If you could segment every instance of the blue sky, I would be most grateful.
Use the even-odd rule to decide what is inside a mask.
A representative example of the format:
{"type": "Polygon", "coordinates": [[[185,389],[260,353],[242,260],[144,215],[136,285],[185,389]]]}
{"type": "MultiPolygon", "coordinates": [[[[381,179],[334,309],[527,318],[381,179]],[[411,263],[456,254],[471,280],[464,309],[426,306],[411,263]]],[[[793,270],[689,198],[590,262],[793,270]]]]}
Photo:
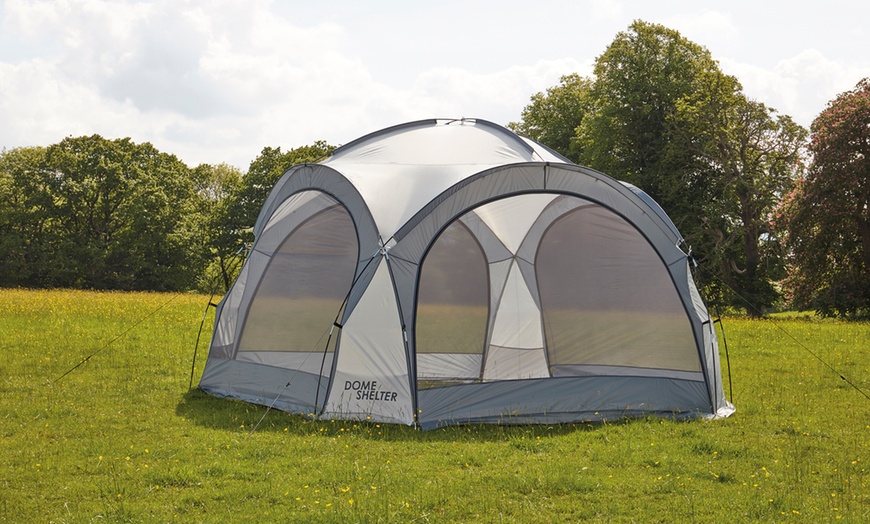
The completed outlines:
{"type": "Polygon", "coordinates": [[[189,165],[225,162],[245,170],[264,146],[291,148],[322,140],[338,145],[375,130],[406,121],[434,117],[477,117],[504,124],[518,119],[530,96],[558,83],[559,76],[574,72],[590,76],[595,58],[635,19],[664,24],[709,49],[724,71],[739,77],[747,94],[808,126],[829,100],[870,74],[870,2],[833,0],[825,2],[564,0],[512,1],[289,1],[67,0],[49,1],[3,0],[0,13],[0,148],[51,144],[67,137],[97,133],[107,138],[128,137],[177,155],[189,165]]]}

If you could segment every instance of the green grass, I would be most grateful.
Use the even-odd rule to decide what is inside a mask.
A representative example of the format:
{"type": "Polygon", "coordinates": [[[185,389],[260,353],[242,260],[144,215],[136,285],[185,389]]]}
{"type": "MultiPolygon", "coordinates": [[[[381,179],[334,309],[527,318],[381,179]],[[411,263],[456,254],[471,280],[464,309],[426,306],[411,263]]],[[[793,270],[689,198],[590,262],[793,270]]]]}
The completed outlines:
{"type": "MultiPolygon", "coordinates": [[[[870,392],[870,325],[819,321],[800,317],[758,321],[737,318],[725,319],[737,413],[726,420],[681,422],[649,418],[615,423],[541,426],[468,426],[421,432],[404,426],[311,420],[271,410],[253,433],[266,408],[210,397],[188,387],[193,348],[206,297],[186,295],[0,290],[0,522],[831,522],[870,523],[870,401],[827,367],[827,363],[865,392],[870,392]],[[90,355],[94,356],[58,381],[64,373],[90,355]]],[[[204,364],[205,350],[201,345],[196,377],[204,364]]]]}

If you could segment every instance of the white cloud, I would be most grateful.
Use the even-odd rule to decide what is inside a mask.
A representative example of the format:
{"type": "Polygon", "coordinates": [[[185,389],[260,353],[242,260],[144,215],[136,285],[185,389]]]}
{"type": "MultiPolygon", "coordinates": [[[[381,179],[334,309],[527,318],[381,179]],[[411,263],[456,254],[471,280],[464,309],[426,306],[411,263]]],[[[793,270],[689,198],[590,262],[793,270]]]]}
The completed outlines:
{"type": "MultiPolygon", "coordinates": [[[[308,127],[307,122],[335,121],[323,114],[350,114],[365,106],[370,95],[385,89],[374,84],[361,62],[344,54],[342,29],[332,23],[299,28],[267,11],[268,4],[185,4],[178,10],[175,2],[163,1],[150,4],[125,4],[92,0],[62,2],[11,2],[5,6],[5,24],[29,39],[54,34],[58,45],[47,55],[23,59],[19,64],[0,63],[0,117],[9,124],[0,131],[0,145],[9,146],[52,143],[68,135],[98,133],[111,137],[132,135],[135,141],[151,141],[191,163],[228,161],[245,165],[259,150],[238,143],[268,139],[259,145],[287,144],[287,127],[308,127]],[[245,150],[242,157],[209,159],[208,153],[232,154],[245,150]]],[[[307,136],[297,136],[299,145],[310,142],[307,136]]]]}
{"type": "Polygon", "coordinates": [[[4,29],[20,32],[23,36],[36,37],[41,33],[41,29],[47,24],[57,24],[62,18],[61,14],[57,8],[57,2],[44,1],[30,2],[23,0],[6,0],[4,7],[5,12],[4,29]]]}
{"type": "Polygon", "coordinates": [[[721,60],[724,72],[737,76],[743,85],[747,96],[763,102],[781,113],[791,115],[799,124],[809,127],[813,120],[837,94],[852,89],[859,80],[870,75],[870,62],[854,63],[829,59],[817,50],[807,49],[791,57],[780,61],[771,69],[727,59],[721,60]]]}
{"type": "Polygon", "coordinates": [[[598,0],[591,3],[588,7],[589,11],[593,18],[600,19],[617,19],[623,16],[624,10],[622,3],[616,0],[598,0]]]}
{"type": "Polygon", "coordinates": [[[732,40],[740,37],[740,32],[734,24],[730,14],[714,10],[705,10],[700,12],[675,15],[666,18],[665,25],[679,30],[686,38],[706,46],[716,42],[732,40]]]}
{"type": "Polygon", "coordinates": [[[47,145],[68,135],[89,133],[87,122],[95,118],[110,122],[114,115],[128,114],[129,109],[120,104],[113,107],[104,103],[94,90],[59,76],[56,66],[38,59],[20,64],[0,64],[0,114],[4,123],[0,130],[0,139],[4,145],[16,146],[25,145],[47,145]],[[18,137],[27,137],[24,141],[18,137]]]}
{"type": "Polygon", "coordinates": [[[638,5],[612,0],[593,2],[546,0],[539,7],[551,18],[531,17],[526,2],[449,2],[435,6],[385,2],[369,4],[337,0],[309,4],[207,0],[7,0],[0,4],[0,122],[0,147],[53,144],[66,136],[98,133],[108,138],[129,136],[137,142],[151,141],[160,150],[176,154],[189,164],[229,162],[244,169],[264,146],[297,147],[321,138],[337,145],[382,127],[414,119],[438,117],[477,117],[503,124],[516,120],[532,95],[557,84],[560,76],[574,72],[590,76],[593,59],[634,19],[639,18],[673,27],[690,39],[708,47],[726,71],[740,78],[748,94],[807,125],[828,100],[870,74],[864,53],[846,57],[843,48],[818,47],[831,56],[815,51],[796,52],[783,27],[769,25],[769,34],[752,30],[748,7],[730,7],[728,11],[682,5],[638,5]],[[790,51],[779,62],[764,43],[774,41],[790,51]]]}
{"type": "Polygon", "coordinates": [[[447,113],[437,116],[476,117],[492,120],[500,124],[506,124],[510,121],[518,119],[521,109],[529,103],[532,94],[542,91],[557,84],[561,76],[574,72],[591,73],[591,60],[584,64],[580,64],[575,60],[567,58],[556,60],[542,60],[531,66],[514,66],[504,70],[489,74],[479,74],[466,70],[451,68],[439,68],[430,70],[419,76],[413,90],[420,98],[440,101],[438,109],[447,113]]]}

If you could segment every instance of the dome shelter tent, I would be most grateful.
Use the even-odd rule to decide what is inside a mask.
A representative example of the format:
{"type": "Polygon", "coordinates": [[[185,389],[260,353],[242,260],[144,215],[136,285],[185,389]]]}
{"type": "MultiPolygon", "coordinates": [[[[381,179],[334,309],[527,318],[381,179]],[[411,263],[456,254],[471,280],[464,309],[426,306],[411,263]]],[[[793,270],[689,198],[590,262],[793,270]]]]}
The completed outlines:
{"type": "Polygon", "coordinates": [[[484,120],[422,120],[381,130],[339,147],[324,163],[296,165],[281,177],[265,202],[254,229],[256,239],[237,280],[218,306],[212,342],[200,387],[212,395],[235,398],[292,412],[330,418],[416,424],[425,429],[456,423],[559,423],[655,414],[674,418],[723,417],[735,411],[723,394],[715,329],[692,279],[682,237],[660,207],[641,190],[572,163],[543,146],[484,120]]]}

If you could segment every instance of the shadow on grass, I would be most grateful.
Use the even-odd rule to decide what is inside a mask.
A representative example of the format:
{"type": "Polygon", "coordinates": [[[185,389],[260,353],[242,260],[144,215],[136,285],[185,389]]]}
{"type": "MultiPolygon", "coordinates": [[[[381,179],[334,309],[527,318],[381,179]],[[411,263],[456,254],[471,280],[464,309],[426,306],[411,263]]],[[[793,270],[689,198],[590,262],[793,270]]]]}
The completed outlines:
{"type": "Polygon", "coordinates": [[[285,412],[232,399],[216,398],[196,388],[184,394],[176,408],[176,414],[201,426],[234,433],[247,435],[253,431],[260,433],[282,433],[300,436],[329,438],[349,434],[378,441],[449,442],[466,440],[485,441],[505,441],[520,437],[529,438],[564,435],[579,432],[594,431],[611,426],[619,426],[637,422],[638,418],[629,418],[605,423],[595,422],[556,424],[530,424],[520,425],[476,424],[456,425],[425,431],[399,424],[320,419],[285,412]]]}

